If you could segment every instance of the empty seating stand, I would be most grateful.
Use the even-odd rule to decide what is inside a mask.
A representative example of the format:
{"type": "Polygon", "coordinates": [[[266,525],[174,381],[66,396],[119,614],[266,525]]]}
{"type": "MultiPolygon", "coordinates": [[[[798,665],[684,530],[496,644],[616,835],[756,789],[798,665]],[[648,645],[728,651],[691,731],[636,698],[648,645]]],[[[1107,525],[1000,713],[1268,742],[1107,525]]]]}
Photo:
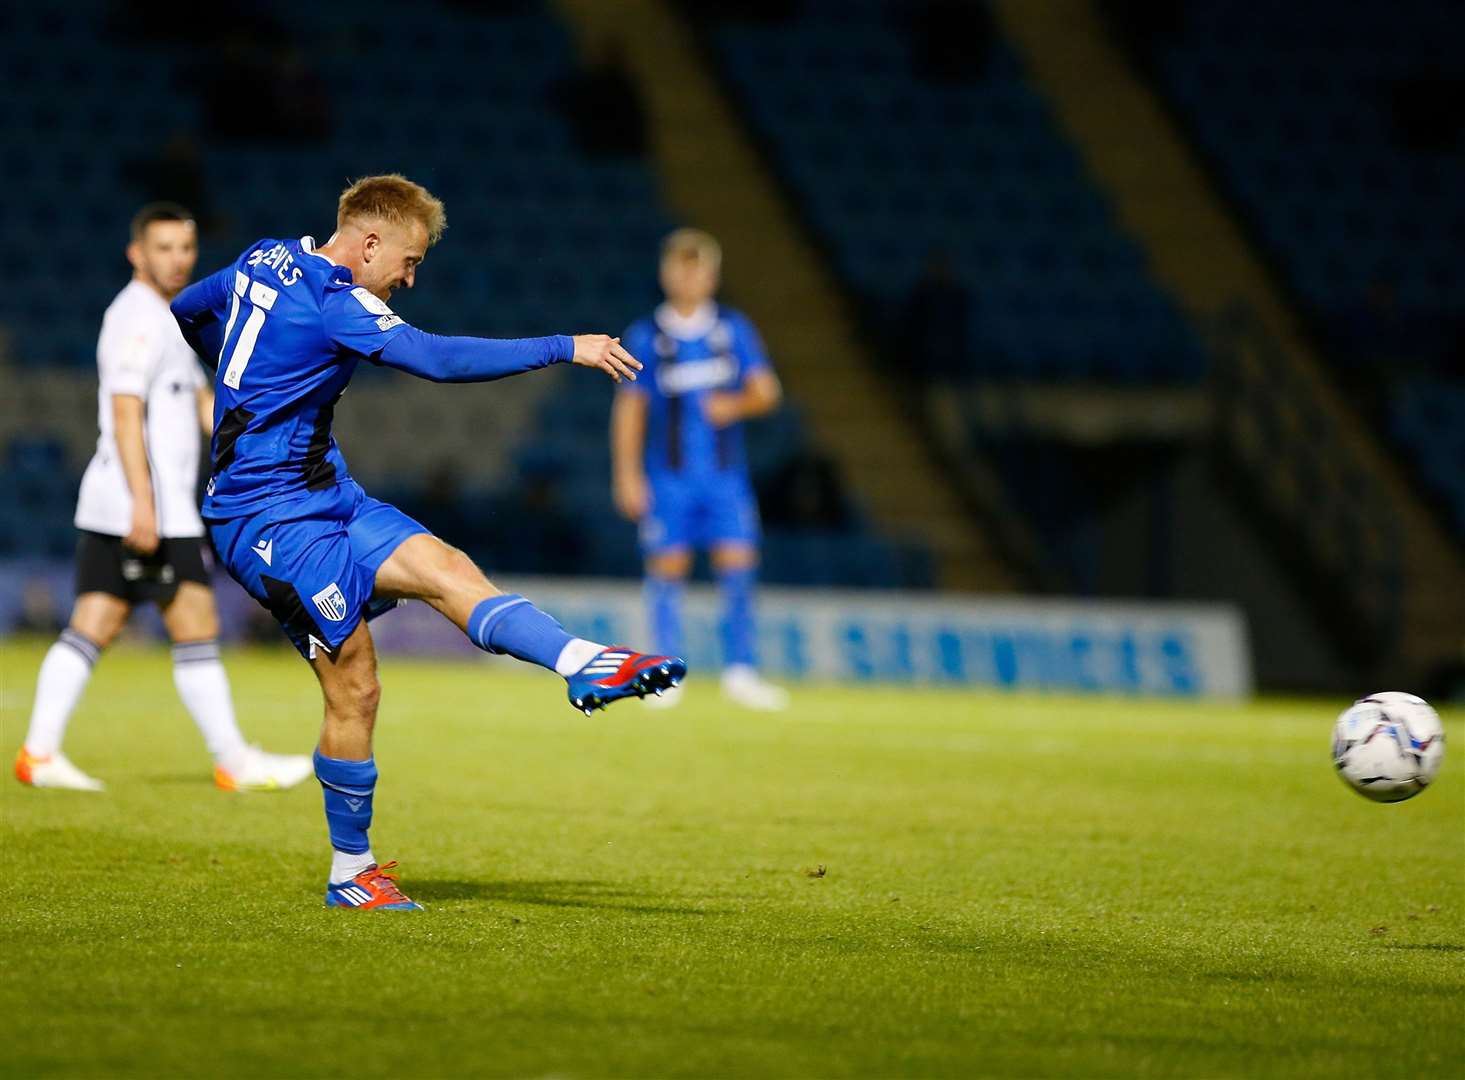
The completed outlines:
{"type": "Polygon", "coordinates": [[[1205,368],[1201,345],[1171,298],[1149,277],[1144,253],[1124,233],[1012,53],[998,41],[980,78],[969,83],[928,83],[913,63],[911,34],[902,6],[877,0],[803,0],[791,19],[774,23],[713,19],[707,34],[739,99],[845,279],[894,340],[901,338],[903,305],[933,256],[947,259],[970,298],[971,349],[962,359],[970,375],[983,378],[1108,380],[1129,383],[1193,381],[1205,368]]]}
{"type": "Polygon", "coordinates": [[[1284,274],[1342,375],[1369,388],[1359,403],[1370,410],[1382,399],[1392,433],[1465,535],[1465,446],[1465,356],[1465,276],[1460,255],[1465,246],[1465,136],[1461,116],[1460,48],[1465,42],[1465,7],[1428,0],[1341,4],[1320,0],[1298,0],[1261,11],[1253,4],[1216,2],[1188,4],[1178,34],[1151,39],[1151,70],[1259,241],[1284,274]]]}

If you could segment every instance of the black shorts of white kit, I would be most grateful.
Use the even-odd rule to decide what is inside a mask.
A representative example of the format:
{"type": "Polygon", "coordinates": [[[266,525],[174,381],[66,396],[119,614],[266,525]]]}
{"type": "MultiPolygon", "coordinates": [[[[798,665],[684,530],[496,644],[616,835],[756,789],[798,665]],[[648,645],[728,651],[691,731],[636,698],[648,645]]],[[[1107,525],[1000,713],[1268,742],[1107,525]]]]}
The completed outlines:
{"type": "Polygon", "coordinates": [[[134,605],[149,601],[165,606],[172,600],[180,583],[186,581],[208,586],[212,583],[205,563],[202,537],[162,538],[157,550],[150,556],[142,556],[124,546],[120,537],[81,530],[77,549],[76,590],[78,595],[90,592],[99,592],[115,596],[134,605]]]}

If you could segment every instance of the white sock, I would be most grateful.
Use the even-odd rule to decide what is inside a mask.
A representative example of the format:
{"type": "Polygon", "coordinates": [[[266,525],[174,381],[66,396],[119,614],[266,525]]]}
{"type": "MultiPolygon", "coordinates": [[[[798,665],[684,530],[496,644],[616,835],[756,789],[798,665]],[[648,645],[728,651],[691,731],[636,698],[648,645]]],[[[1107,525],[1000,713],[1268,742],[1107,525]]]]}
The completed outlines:
{"type": "Polygon", "coordinates": [[[340,884],[349,881],[376,862],[375,857],[369,849],[365,853],[357,854],[348,853],[333,849],[332,864],[329,881],[333,884],[340,884]]]}
{"type": "Polygon", "coordinates": [[[581,670],[598,654],[608,648],[603,645],[583,639],[575,638],[563,647],[555,663],[555,673],[567,678],[581,670]]]}
{"type": "Polygon", "coordinates": [[[174,644],[172,648],[174,681],[178,694],[193,718],[215,763],[232,773],[242,768],[249,749],[236,723],[227,676],[221,662],[217,640],[210,640],[174,644]]]}
{"type": "Polygon", "coordinates": [[[94,665],[100,654],[100,646],[68,627],[48,651],[39,670],[33,708],[24,745],[27,752],[37,757],[49,757],[60,750],[67,724],[90,678],[94,665]]]}

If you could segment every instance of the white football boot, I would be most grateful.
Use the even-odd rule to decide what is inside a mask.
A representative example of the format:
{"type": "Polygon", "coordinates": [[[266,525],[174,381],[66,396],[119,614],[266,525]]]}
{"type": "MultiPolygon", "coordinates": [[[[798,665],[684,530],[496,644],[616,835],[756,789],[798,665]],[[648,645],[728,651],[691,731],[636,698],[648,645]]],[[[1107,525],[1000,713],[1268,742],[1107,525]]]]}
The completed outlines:
{"type": "Polygon", "coordinates": [[[785,690],[764,680],[753,667],[746,665],[731,665],[723,671],[721,683],[724,696],[735,704],[751,710],[771,712],[783,711],[789,706],[789,695],[785,690]]]}
{"type": "Polygon", "coordinates": [[[104,783],[82,772],[59,751],[44,757],[32,755],[23,746],[17,756],[15,764],[15,775],[20,782],[34,787],[99,792],[105,789],[104,783]]]}
{"type": "Polygon", "coordinates": [[[283,790],[294,786],[314,774],[312,757],[301,755],[278,755],[265,752],[256,746],[249,746],[243,764],[234,770],[225,769],[222,765],[216,765],[214,772],[214,784],[223,791],[258,792],[283,790]]]}

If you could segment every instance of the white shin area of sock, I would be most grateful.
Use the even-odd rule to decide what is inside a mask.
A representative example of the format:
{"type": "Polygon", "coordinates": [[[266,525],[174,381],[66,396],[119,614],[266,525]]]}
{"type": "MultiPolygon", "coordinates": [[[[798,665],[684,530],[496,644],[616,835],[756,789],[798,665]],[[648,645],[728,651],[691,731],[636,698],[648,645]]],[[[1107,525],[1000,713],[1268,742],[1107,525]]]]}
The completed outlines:
{"type": "Polygon", "coordinates": [[[29,753],[38,757],[48,757],[60,750],[68,721],[82,695],[92,672],[94,658],[89,659],[63,635],[47,652],[38,674],[35,699],[24,746],[29,753]]]}
{"type": "Polygon", "coordinates": [[[366,869],[377,862],[370,849],[360,855],[333,850],[332,864],[329,881],[333,884],[339,884],[349,881],[366,869]]]}
{"type": "Polygon", "coordinates": [[[572,676],[586,666],[596,655],[605,650],[606,646],[583,639],[575,638],[565,645],[555,663],[555,672],[565,678],[572,676]]]}
{"type": "Polygon", "coordinates": [[[220,660],[217,641],[176,644],[173,648],[175,688],[196,724],[215,763],[235,773],[242,767],[248,752],[247,744],[237,725],[227,675],[220,660]]]}

